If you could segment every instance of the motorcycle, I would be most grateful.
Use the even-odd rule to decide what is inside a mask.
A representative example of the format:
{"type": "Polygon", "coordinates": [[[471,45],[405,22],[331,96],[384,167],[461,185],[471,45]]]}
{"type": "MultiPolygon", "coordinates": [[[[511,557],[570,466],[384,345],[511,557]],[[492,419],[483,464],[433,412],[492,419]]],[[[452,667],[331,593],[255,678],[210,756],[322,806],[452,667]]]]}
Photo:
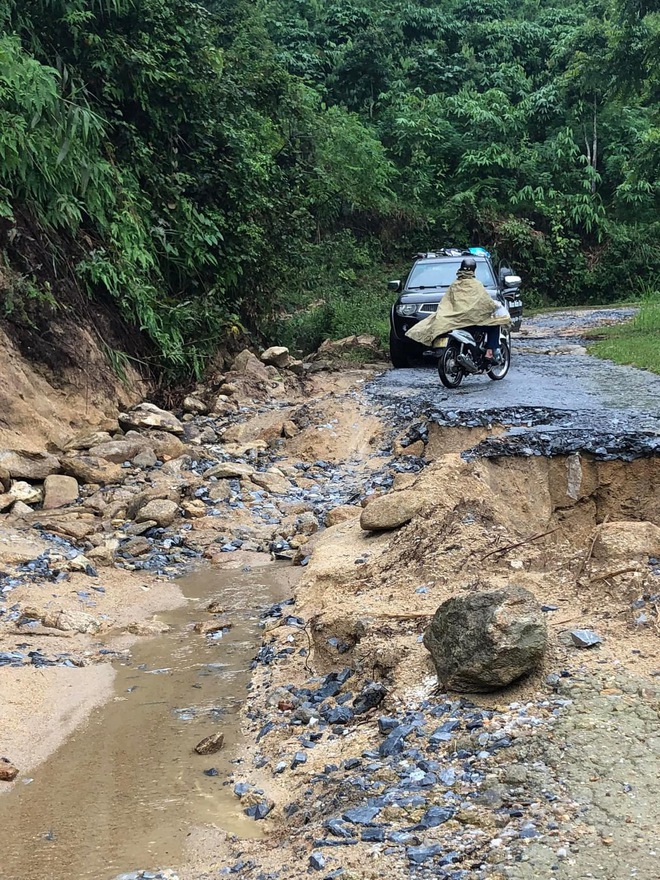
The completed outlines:
{"type": "Polygon", "coordinates": [[[466,375],[486,374],[491,380],[498,381],[504,378],[509,371],[511,354],[509,332],[503,328],[500,332],[500,358],[498,363],[486,358],[486,332],[479,328],[453,330],[441,338],[438,359],[438,374],[443,385],[448,388],[457,388],[466,375]]]}

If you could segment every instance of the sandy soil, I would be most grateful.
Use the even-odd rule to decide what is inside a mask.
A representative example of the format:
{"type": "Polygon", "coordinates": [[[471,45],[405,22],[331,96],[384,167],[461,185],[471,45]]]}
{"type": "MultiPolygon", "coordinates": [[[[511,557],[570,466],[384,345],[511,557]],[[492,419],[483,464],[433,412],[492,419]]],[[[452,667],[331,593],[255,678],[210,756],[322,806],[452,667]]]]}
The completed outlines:
{"type": "MultiPolygon", "coordinates": [[[[80,669],[62,667],[46,670],[31,668],[14,669],[4,673],[10,680],[3,682],[2,717],[2,753],[10,755],[16,766],[20,767],[22,779],[53,753],[59,746],[90,714],[95,707],[103,704],[113,693],[114,672],[109,663],[80,669]]],[[[0,783],[0,791],[9,789],[10,783],[0,783]]]]}
{"type": "MultiPolygon", "coordinates": [[[[32,629],[3,626],[0,632],[0,651],[20,650],[24,652],[38,650],[49,656],[67,652],[79,668],[53,667],[5,667],[0,670],[2,693],[0,708],[0,754],[9,756],[24,776],[50,755],[89,715],[91,710],[111,697],[114,674],[110,662],[111,656],[99,653],[101,649],[126,652],[137,637],[125,632],[126,625],[152,619],[157,613],[178,607],[185,602],[178,585],[166,580],[106,568],[98,579],[75,573],[62,585],[34,583],[16,588],[12,593],[12,600],[45,609],[83,611],[103,619],[103,629],[95,635],[66,632],[43,627],[32,629]],[[104,586],[104,594],[93,591],[92,586],[104,586]],[[93,599],[80,599],[79,592],[88,593],[93,599]]],[[[0,791],[9,789],[10,783],[0,783],[0,791]]]]}

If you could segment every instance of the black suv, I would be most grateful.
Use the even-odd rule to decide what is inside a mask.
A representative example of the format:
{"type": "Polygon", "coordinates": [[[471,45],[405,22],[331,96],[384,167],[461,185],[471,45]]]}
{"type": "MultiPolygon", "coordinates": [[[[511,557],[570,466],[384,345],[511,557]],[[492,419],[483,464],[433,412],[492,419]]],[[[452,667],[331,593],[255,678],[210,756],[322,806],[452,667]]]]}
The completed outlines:
{"type": "Polygon", "coordinates": [[[512,320],[511,330],[520,330],[523,309],[519,291],[521,280],[510,267],[500,263],[499,272],[495,271],[490,255],[482,248],[463,249],[447,248],[431,253],[419,253],[404,284],[399,280],[389,282],[388,289],[401,292],[391,310],[390,323],[390,356],[394,368],[407,367],[410,360],[421,357],[428,349],[406,337],[406,331],[436,310],[449,285],[454,281],[463,258],[472,256],[477,263],[476,278],[482,282],[492,297],[507,306],[512,320]]]}

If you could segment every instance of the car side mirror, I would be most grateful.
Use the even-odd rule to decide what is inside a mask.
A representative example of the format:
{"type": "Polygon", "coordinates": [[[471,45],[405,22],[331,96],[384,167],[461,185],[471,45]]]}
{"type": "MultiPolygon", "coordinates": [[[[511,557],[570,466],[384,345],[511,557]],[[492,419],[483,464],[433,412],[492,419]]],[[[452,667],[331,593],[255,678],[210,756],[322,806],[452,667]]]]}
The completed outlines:
{"type": "Polygon", "coordinates": [[[520,286],[522,280],[520,276],[514,275],[506,275],[503,280],[505,288],[514,288],[520,286]]]}
{"type": "Polygon", "coordinates": [[[395,291],[399,291],[401,288],[401,281],[399,280],[392,280],[390,281],[389,281],[387,286],[388,290],[395,291]]]}

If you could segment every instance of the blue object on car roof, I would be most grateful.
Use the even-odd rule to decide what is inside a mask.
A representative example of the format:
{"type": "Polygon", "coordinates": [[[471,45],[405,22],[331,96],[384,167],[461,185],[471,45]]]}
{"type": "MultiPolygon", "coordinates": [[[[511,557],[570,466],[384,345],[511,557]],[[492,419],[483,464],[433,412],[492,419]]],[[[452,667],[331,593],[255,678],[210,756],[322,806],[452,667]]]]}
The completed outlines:
{"type": "Polygon", "coordinates": [[[468,249],[471,254],[476,255],[490,257],[490,253],[483,247],[470,247],[468,249]]]}

